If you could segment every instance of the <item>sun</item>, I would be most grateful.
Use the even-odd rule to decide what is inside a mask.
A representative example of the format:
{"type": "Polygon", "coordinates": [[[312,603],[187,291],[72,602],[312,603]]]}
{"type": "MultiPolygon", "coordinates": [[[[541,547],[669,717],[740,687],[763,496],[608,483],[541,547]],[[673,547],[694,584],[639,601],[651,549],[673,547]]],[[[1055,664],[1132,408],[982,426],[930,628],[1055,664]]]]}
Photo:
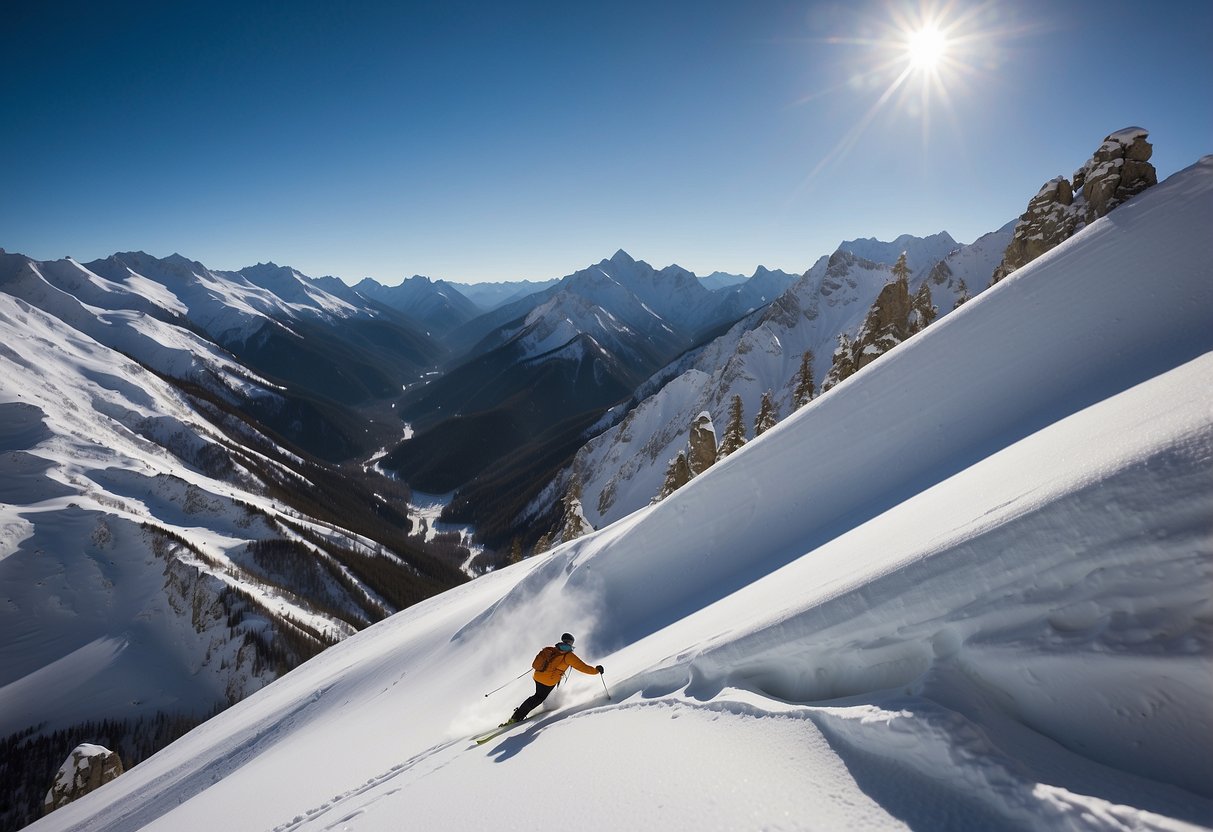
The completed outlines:
{"type": "Polygon", "coordinates": [[[973,82],[982,80],[997,68],[1011,41],[1036,31],[1036,26],[1015,26],[998,0],[885,0],[880,17],[856,14],[853,33],[842,32],[821,42],[855,49],[857,55],[849,64],[849,75],[839,84],[803,97],[797,103],[804,104],[826,95],[844,93],[871,102],[828,152],[820,156],[804,180],[811,183],[821,171],[846,156],[879,117],[912,119],[920,124],[924,148],[930,146],[932,126],[941,115],[959,125],[954,103],[968,96],[973,82]]]}
{"type": "Polygon", "coordinates": [[[947,49],[947,38],[935,25],[928,24],[908,34],[906,45],[906,52],[911,68],[919,70],[930,71],[936,69],[946,55],[947,49]]]}

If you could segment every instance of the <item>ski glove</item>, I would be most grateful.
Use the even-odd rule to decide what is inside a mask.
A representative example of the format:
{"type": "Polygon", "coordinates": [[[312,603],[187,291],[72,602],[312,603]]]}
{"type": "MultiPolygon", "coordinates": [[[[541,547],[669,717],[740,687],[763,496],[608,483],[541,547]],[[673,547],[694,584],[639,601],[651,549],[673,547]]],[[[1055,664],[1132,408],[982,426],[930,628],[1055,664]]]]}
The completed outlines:
{"type": "Polygon", "coordinates": [[[604,669],[602,665],[596,665],[595,669],[599,675],[605,674],[604,673],[604,669]]]}

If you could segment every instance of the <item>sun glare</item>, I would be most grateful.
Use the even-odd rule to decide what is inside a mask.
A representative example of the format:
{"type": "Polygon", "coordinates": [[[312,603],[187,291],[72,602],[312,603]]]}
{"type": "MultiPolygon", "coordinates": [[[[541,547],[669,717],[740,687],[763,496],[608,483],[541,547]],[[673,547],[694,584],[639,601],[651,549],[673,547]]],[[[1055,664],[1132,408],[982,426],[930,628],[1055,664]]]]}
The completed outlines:
{"type": "Polygon", "coordinates": [[[946,38],[940,30],[932,25],[927,25],[915,31],[910,33],[907,42],[907,52],[911,67],[916,69],[927,70],[933,70],[945,56],[947,45],[946,38]]]}
{"type": "Polygon", "coordinates": [[[954,102],[968,93],[971,82],[991,73],[997,66],[1006,41],[1027,34],[1032,29],[1009,25],[998,0],[891,0],[880,19],[858,15],[853,33],[839,33],[824,42],[855,49],[854,70],[843,83],[800,99],[802,103],[833,93],[846,93],[871,102],[830,151],[819,158],[805,180],[810,182],[826,167],[845,157],[878,118],[912,119],[920,125],[924,148],[930,144],[932,126],[940,116],[955,121],[954,102]]]}

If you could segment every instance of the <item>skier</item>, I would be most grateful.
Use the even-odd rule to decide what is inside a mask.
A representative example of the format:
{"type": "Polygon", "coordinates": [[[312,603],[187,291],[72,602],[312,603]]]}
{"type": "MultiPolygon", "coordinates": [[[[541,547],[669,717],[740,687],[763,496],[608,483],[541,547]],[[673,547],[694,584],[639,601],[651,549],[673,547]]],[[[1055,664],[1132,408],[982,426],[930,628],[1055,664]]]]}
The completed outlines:
{"type": "Polygon", "coordinates": [[[573,653],[574,637],[568,633],[563,633],[560,641],[553,646],[543,648],[536,657],[533,663],[535,670],[533,677],[536,689],[535,693],[518,706],[509,719],[499,727],[504,727],[525,719],[531,711],[542,703],[559,683],[568,667],[572,666],[579,671],[588,674],[601,674],[605,671],[602,665],[590,667],[573,653]]]}

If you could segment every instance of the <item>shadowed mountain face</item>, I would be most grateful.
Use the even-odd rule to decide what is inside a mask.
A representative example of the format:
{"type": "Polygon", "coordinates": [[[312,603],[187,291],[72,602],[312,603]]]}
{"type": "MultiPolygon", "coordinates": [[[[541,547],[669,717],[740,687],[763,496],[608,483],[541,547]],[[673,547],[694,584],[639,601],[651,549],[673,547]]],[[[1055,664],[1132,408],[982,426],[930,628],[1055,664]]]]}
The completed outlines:
{"type": "Polygon", "coordinates": [[[759,302],[763,291],[772,293],[782,280],[771,274],[753,297],[732,291],[726,299],[704,287],[694,275],[674,265],[660,271],[622,252],[563,279],[559,285],[475,320],[457,336],[462,338],[511,312],[520,313],[485,333],[458,366],[428,384],[410,389],[399,401],[399,413],[417,432],[382,461],[418,489],[443,493],[471,484],[487,470],[527,448],[529,457],[552,460],[555,447],[570,447],[569,425],[591,426],[610,406],[628,398],[645,379],[732,320],[738,306],[759,302]]]}
{"type": "Polygon", "coordinates": [[[468,298],[453,284],[440,280],[435,281],[423,276],[414,276],[395,286],[385,286],[370,278],[365,279],[353,287],[355,291],[365,297],[378,302],[403,314],[423,327],[432,337],[443,339],[454,329],[479,316],[483,311],[478,305],[468,298]]]}
{"type": "Polygon", "coordinates": [[[554,350],[531,358],[519,358],[515,347],[502,348],[468,362],[400,403],[401,416],[407,421],[416,420],[417,434],[400,445],[380,463],[398,472],[417,489],[439,493],[451,491],[473,479],[488,466],[527,445],[543,445],[555,427],[586,413],[595,418],[606,408],[626,397],[644,378],[601,347],[592,337],[582,334],[554,350]]]}

